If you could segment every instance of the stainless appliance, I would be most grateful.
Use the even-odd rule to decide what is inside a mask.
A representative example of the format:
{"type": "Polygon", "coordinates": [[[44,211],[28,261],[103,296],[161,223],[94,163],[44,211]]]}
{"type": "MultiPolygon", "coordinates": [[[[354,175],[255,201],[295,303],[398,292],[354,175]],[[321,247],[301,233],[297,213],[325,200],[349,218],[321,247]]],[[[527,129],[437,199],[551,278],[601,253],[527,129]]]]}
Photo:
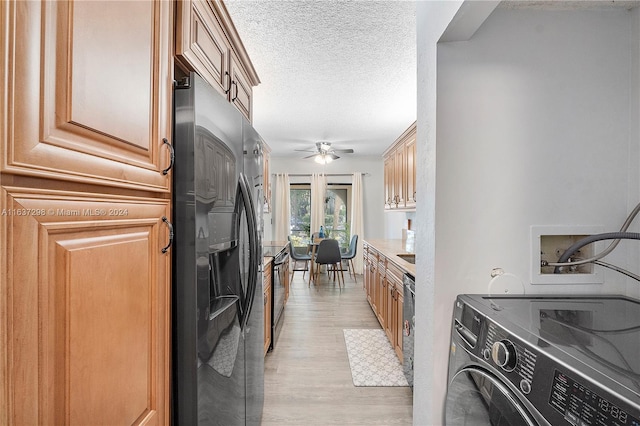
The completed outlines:
{"type": "Polygon", "coordinates": [[[455,302],[451,338],[448,388],[445,409],[445,425],[601,425],[605,426],[622,425],[640,426],[640,301],[620,296],[498,296],[460,295],[455,302]]]}
{"type": "Polygon", "coordinates": [[[238,111],[196,74],[192,73],[189,78],[176,85],[174,119],[174,224],[172,330],[172,412],[174,425],[260,425],[264,396],[263,320],[261,235],[262,231],[262,143],[260,138],[238,111]]]}
{"type": "Polygon", "coordinates": [[[403,370],[409,386],[413,387],[414,355],[415,318],[415,280],[413,276],[409,274],[403,275],[404,292],[403,315],[403,370]]]}
{"type": "Polygon", "coordinates": [[[272,329],[271,349],[275,348],[275,343],[280,333],[282,327],[284,316],[284,311],[286,291],[285,285],[287,277],[288,269],[283,266],[289,262],[289,254],[286,248],[275,256],[272,263],[272,321],[271,325],[272,329]]]}

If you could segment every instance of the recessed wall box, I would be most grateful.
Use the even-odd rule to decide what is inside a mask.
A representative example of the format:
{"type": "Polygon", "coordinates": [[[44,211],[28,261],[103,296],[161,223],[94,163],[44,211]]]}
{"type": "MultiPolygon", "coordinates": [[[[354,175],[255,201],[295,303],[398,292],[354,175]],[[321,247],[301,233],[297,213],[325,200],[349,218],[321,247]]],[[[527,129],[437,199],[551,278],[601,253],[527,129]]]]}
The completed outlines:
{"type": "MultiPolygon", "coordinates": [[[[571,267],[564,267],[566,273],[554,274],[554,266],[541,267],[541,261],[556,262],[566,249],[579,240],[590,235],[605,232],[603,226],[543,226],[533,225],[531,229],[531,284],[603,284],[603,275],[594,264],[579,265],[571,267]]],[[[583,247],[575,254],[574,258],[586,259],[604,250],[606,241],[599,241],[583,247]]]]}

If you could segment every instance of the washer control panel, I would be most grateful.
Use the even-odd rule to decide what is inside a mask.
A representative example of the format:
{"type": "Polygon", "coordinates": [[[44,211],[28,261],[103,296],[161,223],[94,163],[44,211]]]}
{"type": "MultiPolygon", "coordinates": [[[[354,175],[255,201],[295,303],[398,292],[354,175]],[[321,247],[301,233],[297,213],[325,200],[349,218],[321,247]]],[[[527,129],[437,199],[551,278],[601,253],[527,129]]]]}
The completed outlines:
{"type": "Polygon", "coordinates": [[[531,391],[534,372],[536,365],[537,355],[533,352],[520,344],[510,337],[507,332],[492,322],[489,322],[488,330],[483,351],[483,358],[488,361],[493,363],[507,373],[515,374],[516,377],[509,377],[517,385],[523,393],[527,394],[531,391]]]}
{"type": "Polygon", "coordinates": [[[548,403],[561,414],[568,423],[578,426],[588,425],[611,426],[629,425],[634,426],[640,426],[640,420],[622,408],[610,402],[591,389],[558,370],[555,370],[553,385],[548,403]]]}

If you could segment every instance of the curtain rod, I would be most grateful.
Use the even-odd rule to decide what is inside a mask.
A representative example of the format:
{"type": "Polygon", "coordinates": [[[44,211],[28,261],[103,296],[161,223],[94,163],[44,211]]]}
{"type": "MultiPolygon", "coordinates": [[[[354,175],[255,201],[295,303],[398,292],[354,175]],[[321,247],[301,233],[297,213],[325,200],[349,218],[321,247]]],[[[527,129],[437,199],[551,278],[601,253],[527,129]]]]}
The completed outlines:
{"type": "MultiPolygon", "coordinates": [[[[325,173],[327,174],[322,174],[325,176],[353,176],[353,173],[325,173]]],[[[309,173],[305,174],[301,174],[291,173],[293,174],[288,174],[288,176],[293,177],[310,177],[313,175],[309,173]]],[[[368,176],[371,174],[367,172],[366,172],[361,174],[364,176],[368,176]]],[[[279,174],[283,174],[281,173],[274,173],[273,175],[279,174]]]]}

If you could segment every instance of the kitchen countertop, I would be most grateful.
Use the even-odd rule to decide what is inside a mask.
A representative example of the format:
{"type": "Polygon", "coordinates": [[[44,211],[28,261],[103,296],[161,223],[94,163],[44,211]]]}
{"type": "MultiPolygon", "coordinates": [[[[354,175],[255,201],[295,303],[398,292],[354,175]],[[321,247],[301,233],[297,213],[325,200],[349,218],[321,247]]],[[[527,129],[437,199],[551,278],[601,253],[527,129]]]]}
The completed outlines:
{"type": "Polygon", "coordinates": [[[397,256],[397,254],[402,254],[413,253],[405,250],[405,245],[401,239],[372,239],[363,241],[379,252],[399,267],[415,277],[416,273],[415,264],[412,264],[397,256]]]}
{"type": "Polygon", "coordinates": [[[265,259],[264,262],[267,263],[267,258],[269,258],[269,262],[277,254],[283,250],[289,243],[286,241],[263,241],[263,255],[265,259]]]}

